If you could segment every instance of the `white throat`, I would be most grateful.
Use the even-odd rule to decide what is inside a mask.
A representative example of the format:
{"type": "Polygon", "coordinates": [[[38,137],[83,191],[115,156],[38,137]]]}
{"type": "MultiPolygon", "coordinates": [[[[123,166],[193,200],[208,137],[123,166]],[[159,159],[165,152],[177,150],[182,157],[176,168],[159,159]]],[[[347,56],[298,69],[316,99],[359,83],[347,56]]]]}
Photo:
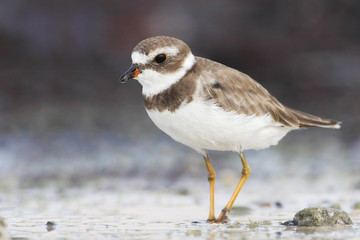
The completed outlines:
{"type": "MultiPolygon", "coordinates": [[[[142,70],[142,71],[136,78],[140,83],[143,87],[142,92],[145,96],[150,96],[158,94],[167,89],[172,85],[180,80],[186,73],[190,69],[191,69],[196,62],[195,56],[190,52],[189,53],[184,60],[182,66],[177,71],[170,73],[160,73],[156,71],[149,69],[142,70]]],[[[133,63],[134,61],[136,59],[133,59],[133,63]]],[[[136,53],[135,56],[136,58],[136,53]]]]}

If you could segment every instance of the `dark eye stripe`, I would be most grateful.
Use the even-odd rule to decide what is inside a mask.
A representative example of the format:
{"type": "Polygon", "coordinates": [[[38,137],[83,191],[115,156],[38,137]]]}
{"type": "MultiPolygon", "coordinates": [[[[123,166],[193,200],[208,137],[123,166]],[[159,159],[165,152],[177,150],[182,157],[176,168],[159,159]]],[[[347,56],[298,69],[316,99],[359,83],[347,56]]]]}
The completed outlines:
{"type": "Polygon", "coordinates": [[[164,54],[160,54],[158,55],[154,58],[155,63],[156,62],[159,63],[163,63],[167,58],[168,57],[164,54]]]}

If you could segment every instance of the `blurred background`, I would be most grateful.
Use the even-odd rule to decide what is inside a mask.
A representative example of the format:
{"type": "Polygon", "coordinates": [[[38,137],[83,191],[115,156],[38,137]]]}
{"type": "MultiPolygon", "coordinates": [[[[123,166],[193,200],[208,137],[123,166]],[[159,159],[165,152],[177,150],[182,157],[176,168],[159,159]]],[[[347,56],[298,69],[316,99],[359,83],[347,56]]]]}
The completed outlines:
{"type": "MultiPolygon", "coordinates": [[[[192,150],[175,142],[156,128],[145,112],[142,101],[141,86],[135,81],[120,86],[118,78],[131,64],[130,54],[134,46],[145,38],[157,35],[167,35],[182,39],[190,46],[194,54],[215,60],[249,74],[286,105],[315,115],[341,120],[343,124],[341,130],[314,129],[292,132],[276,147],[261,151],[250,151],[245,154],[253,170],[251,178],[270,179],[280,176],[315,180],[319,175],[340,172],[354,176],[352,186],[360,189],[360,130],[359,126],[360,114],[360,2],[355,0],[333,1],[295,1],[290,4],[286,1],[239,1],[229,0],[189,1],[143,1],[87,0],[67,1],[55,0],[49,1],[1,0],[0,8],[0,184],[18,187],[40,186],[49,182],[64,185],[84,184],[89,181],[102,178],[121,179],[167,180],[157,181],[158,186],[177,183],[184,177],[201,178],[206,185],[206,170],[201,156],[192,150]]],[[[220,177],[233,175],[236,183],[241,171],[241,163],[235,153],[211,152],[213,164],[220,177]]]]}

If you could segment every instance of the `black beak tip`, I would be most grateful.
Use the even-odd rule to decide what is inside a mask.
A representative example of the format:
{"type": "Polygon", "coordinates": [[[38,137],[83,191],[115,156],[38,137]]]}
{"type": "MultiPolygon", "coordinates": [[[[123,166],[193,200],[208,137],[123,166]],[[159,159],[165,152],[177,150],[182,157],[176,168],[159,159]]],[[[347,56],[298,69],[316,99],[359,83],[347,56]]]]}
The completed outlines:
{"type": "Polygon", "coordinates": [[[123,78],[121,78],[120,77],[119,82],[123,84],[127,82],[127,80],[123,78]]]}
{"type": "Polygon", "coordinates": [[[121,75],[119,79],[120,83],[125,83],[129,80],[134,78],[134,72],[136,68],[133,66],[131,66],[130,69],[129,69],[124,73],[121,75]]]}
{"type": "Polygon", "coordinates": [[[119,79],[119,82],[124,84],[125,83],[130,79],[131,79],[130,73],[126,72],[127,73],[122,74],[119,79]]]}

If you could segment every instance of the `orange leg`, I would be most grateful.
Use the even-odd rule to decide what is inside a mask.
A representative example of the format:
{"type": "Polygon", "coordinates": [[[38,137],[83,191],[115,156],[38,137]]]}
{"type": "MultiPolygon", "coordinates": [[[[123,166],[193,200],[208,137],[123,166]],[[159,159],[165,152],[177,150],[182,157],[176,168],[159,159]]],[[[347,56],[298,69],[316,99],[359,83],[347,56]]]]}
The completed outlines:
{"type": "Polygon", "coordinates": [[[210,184],[210,208],[208,222],[214,222],[216,221],[214,211],[214,190],[215,180],[216,174],[213,167],[207,154],[204,157],[205,162],[208,173],[208,180],[210,184]]]}
{"type": "Polygon", "coordinates": [[[216,220],[216,222],[226,223],[229,219],[228,217],[231,209],[240,191],[248,178],[250,174],[251,170],[242,151],[239,153],[242,163],[243,166],[241,179],[240,180],[235,190],[230,199],[216,220]]]}

